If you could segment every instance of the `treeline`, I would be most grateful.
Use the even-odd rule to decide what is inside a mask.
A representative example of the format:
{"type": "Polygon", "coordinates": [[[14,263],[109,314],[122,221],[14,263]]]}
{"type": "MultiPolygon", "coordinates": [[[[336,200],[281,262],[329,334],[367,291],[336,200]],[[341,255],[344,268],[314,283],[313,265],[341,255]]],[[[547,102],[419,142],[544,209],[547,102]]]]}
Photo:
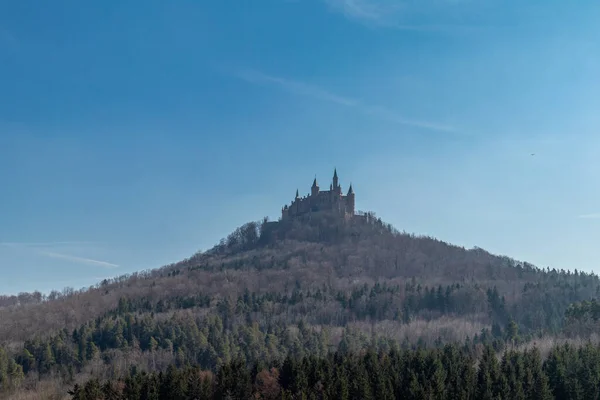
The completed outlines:
{"type": "Polygon", "coordinates": [[[544,362],[537,348],[519,351],[507,350],[499,357],[491,347],[485,347],[480,357],[476,358],[456,345],[448,345],[438,349],[403,350],[395,348],[385,352],[369,350],[357,353],[336,353],[321,357],[310,356],[299,358],[288,357],[280,362],[270,363],[263,361],[248,365],[239,359],[224,364],[215,374],[196,366],[168,367],[165,371],[150,373],[132,368],[126,376],[116,380],[102,382],[96,378],[74,386],[69,393],[76,400],[125,399],[129,400],[154,399],[184,400],[191,399],[359,399],[363,400],[420,399],[444,400],[457,399],[498,400],[551,399],[572,400],[597,399],[600,395],[600,347],[590,344],[579,348],[566,345],[554,347],[544,362]]]}

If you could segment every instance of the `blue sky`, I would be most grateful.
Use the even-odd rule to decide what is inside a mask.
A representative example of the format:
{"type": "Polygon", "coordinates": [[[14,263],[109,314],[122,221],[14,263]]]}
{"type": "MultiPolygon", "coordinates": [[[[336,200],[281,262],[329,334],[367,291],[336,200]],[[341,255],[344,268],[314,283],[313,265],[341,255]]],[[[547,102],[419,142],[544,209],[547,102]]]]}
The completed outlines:
{"type": "Polygon", "coordinates": [[[372,210],[399,229],[429,235],[467,247],[478,246],[541,266],[600,271],[600,113],[600,2],[464,0],[290,0],[175,2],[157,1],[104,1],[93,4],[62,0],[44,3],[22,0],[0,4],[0,293],[87,286],[107,277],[163,265],[208,248],[245,221],[277,217],[283,204],[291,200],[297,187],[306,194],[315,174],[326,187],[336,166],[344,189],[352,181],[360,210],[372,210]]]}

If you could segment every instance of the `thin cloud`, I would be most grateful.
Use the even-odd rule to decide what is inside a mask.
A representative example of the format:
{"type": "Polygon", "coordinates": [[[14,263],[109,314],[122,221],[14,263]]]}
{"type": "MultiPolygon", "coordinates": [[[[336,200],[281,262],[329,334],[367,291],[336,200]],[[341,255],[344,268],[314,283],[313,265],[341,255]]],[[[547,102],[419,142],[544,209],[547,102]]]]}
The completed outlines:
{"type": "Polygon", "coordinates": [[[589,214],[583,214],[578,216],[577,218],[582,219],[600,219],[600,213],[591,213],[589,214]]]}
{"type": "Polygon", "coordinates": [[[49,251],[45,249],[65,248],[66,247],[79,246],[83,247],[92,244],[96,244],[99,242],[71,241],[56,241],[54,242],[0,242],[0,246],[8,247],[22,250],[27,252],[41,255],[52,258],[56,258],[84,264],[99,266],[105,268],[118,268],[119,265],[105,261],[70,255],[54,251],[49,251]]]}
{"type": "Polygon", "coordinates": [[[76,262],[93,265],[99,266],[107,268],[118,268],[119,265],[104,261],[97,260],[58,253],[50,252],[43,252],[39,252],[39,253],[47,256],[52,258],[56,258],[76,262]]]}
{"type": "Polygon", "coordinates": [[[245,70],[234,73],[238,78],[250,83],[257,84],[264,84],[277,86],[288,92],[318,99],[347,107],[353,107],[366,114],[400,124],[435,131],[457,133],[463,133],[453,127],[430,121],[423,121],[408,119],[385,107],[367,104],[356,99],[336,94],[319,87],[305,83],[284,78],[265,74],[257,71],[245,70]]]}
{"type": "Polygon", "coordinates": [[[416,127],[432,130],[444,132],[459,133],[459,131],[453,127],[428,121],[422,121],[407,119],[383,107],[377,106],[371,106],[365,105],[364,110],[366,113],[401,124],[416,127]]]}
{"type": "Polygon", "coordinates": [[[333,10],[341,13],[348,18],[363,21],[370,21],[379,23],[383,22],[391,15],[396,13],[400,10],[402,2],[396,1],[395,2],[378,0],[325,0],[328,6],[333,10]]]}
{"type": "Polygon", "coordinates": [[[279,86],[286,90],[294,93],[313,97],[346,106],[355,106],[359,104],[356,100],[346,97],[337,95],[322,89],[316,86],[309,85],[304,83],[283,78],[267,75],[257,71],[245,70],[237,72],[237,77],[250,83],[259,84],[265,84],[263,83],[279,86]]]}
{"type": "Polygon", "coordinates": [[[331,11],[341,14],[349,20],[357,22],[370,27],[382,27],[400,30],[429,32],[434,31],[446,32],[467,31],[479,30],[482,27],[462,24],[412,24],[404,22],[417,15],[432,17],[436,15],[444,19],[447,15],[448,7],[455,7],[466,0],[417,1],[399,0],[323,0],[331,11]]]}
{"type": "Polygon", "coordinates": [[[74,241],[57,241],[55,242],[0,242],[0,245],[4,246],[13,247],[50,247],[70,245],[81,245],[98,244],[98,242],[74,241]]]}

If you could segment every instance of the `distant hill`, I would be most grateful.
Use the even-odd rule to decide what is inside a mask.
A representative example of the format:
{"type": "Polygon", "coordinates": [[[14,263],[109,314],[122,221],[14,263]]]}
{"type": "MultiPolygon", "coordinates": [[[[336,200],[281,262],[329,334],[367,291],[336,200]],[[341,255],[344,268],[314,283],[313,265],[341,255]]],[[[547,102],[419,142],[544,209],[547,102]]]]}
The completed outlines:
{"type": "Polygon", "coordinates": [[[26,377],[34,372],[43,376],[61,370],[64,381],[72,383],[74,373],[90,373],[91,365],[106,376],[117,375],[115,360],[125,359],[150,369],[160,369],[172,362],[196,362],[211,369],[236,356],[249,360],[261,358],[282,358],[289,354],[323,354],[335,349],[359,349],[365,346],[388,348],[394,344],[436,346],[446,342],[491,343],[501,347],[508,338],[524,340],[562,334],[565,312],[572,303],[589,300],[599,294],[600,282],[595,274],[539,269],[530,264],[491,254],[481,249],[466,249],[431,238],[399,232],[370,212],[346,219],[326,213],[317,214],[275,222],[264,220],[243,225],[211,249],[171,265],[109,280],[87,290],[56,292],[47,298],[32,294],[0,298],[0,339],[5,353],[22,366],[26,377]]]}

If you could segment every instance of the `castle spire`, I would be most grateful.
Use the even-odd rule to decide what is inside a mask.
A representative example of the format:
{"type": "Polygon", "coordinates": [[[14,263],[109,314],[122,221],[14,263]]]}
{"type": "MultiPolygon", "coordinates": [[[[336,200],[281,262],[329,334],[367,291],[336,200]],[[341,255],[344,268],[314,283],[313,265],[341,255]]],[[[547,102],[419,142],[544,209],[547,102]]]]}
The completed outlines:
{"type": "Polygon", "coordinates": [[[295,197],[296,199],[299,198],[299,192],[297,188],[295,197]]]}
{"type": "Polygon", "coordinates": [[[313,184],[311,188],[311,196],[317,196],[319,192],[319,187],[317,183],[316,176],[315,174],[315,180],[314,178],[313,184]]]}
{"type": "Polygon", "coordinates": [[[335,167],[334,170],[333,182],[331,190],[334,190],[336,193],[341,194],[341,188],[339,184],[337,172],[337,170],[335,167]]]}
{"type": "Polygon", "coordinates": [[[352,185],[351,182],[349,187],[348,194],[348,195],[353,194],[354,194],[352,185]]]}

